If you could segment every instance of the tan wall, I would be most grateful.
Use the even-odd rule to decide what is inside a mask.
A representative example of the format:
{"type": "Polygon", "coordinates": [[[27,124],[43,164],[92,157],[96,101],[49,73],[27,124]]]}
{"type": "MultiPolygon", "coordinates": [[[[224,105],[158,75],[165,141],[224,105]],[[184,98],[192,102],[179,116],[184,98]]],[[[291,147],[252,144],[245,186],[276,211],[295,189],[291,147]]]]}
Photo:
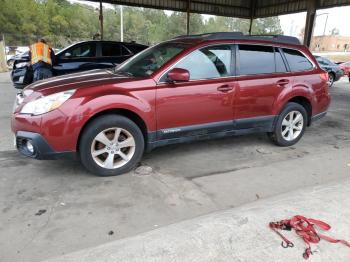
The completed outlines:
{"type": "Polygon", "coordinates": [[[325,52],[329,51],[338,52],[350,51],[350,37],[338,36],[316,36],[312,38],[311,46],[311,50],[315,52],[321,52],[325,51],[325,52]]]}

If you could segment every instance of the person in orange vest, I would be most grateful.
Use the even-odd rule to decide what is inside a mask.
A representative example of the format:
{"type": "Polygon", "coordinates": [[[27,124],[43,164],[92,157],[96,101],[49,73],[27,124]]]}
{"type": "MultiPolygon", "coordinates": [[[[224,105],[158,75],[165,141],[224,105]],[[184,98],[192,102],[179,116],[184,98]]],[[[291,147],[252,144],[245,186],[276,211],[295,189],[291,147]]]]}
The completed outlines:
{"type": "Polygon", "coordinates": [[[34,73],[33,78],[33,82],[51,77],[53,76],[53,72],[52,67],[54,60],[55,57],[54,52],[50,46],[48,45],[44,39],[39,39],[37,43],[31,45],[30,48],[29,56],[31,61],[31,65],[34,73]]]}

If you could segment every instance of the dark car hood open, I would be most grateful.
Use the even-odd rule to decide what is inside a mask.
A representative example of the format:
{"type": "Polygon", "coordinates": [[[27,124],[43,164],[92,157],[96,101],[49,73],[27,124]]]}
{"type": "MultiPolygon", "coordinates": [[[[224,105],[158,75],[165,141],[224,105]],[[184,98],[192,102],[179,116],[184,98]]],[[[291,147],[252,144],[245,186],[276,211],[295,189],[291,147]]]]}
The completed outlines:
{"type": "Polygon", "coordinates": [[[70,89],[74,89],[88,87],[93,86],[97,84],[100,85],[107,84],[112,82],[116,82],[116,80],[123,82],[132,80],[134,77],[118,74],[113,73],[113,69],[96,69],[77,73],[64,75],[50,78],[36,82],[26,87],[26,90],[32,90],[36,92],[40,92],[46,95],[49,93],[53,93],[70,89]]]}

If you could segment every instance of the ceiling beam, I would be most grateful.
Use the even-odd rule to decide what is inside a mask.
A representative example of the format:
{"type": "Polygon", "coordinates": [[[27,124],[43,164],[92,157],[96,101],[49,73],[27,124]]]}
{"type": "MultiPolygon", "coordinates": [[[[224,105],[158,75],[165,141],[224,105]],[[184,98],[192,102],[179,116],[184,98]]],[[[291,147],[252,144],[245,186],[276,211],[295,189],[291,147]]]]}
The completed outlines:
{"type": "MultiPolygon", "coordinates": [[[[251,19],[253,1],[249,0],[244,1],[214,0],[191,0],[190,7],[191,13],[197,13],[240,18],[251,19]]],[[[289,14],[299,12],[304,12],[308,10],[308,4],[310,0],[260,0],[255,3],[253,19],[289,14]]],[[[187,12],[187,4],[188,0],[102,0],[103,2],[107,3],[130,6],[150,8],[165,10],[170,10],[174,11],[187,12]]],[[[316,7],[318,9],[328,8],[338,6],[350,5],[350,0],[319,0],[316,7]]],[[[99,2],[100,0],[86,0],[88,1],[99,2]]]]}

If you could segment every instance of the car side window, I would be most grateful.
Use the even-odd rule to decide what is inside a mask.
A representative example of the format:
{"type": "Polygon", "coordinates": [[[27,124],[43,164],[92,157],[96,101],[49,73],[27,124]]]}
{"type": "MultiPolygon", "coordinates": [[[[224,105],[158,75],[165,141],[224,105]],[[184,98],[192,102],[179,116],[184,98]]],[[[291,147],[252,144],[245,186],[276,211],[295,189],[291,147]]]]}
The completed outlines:
{"type": "Polygon", "coordinates": [[[304,56],[300,51],[292,49],[282,48],[286,58],[291,70],[292,71],[296,72],[301,71],[306,71],[312,69],[313,67],[312,63],[309,60],[309,59],[304,56]]]}
{"type": "Polygon", "coordinates": [[[148,47],[146,46],[140,45],[131,43],[131,44],[129,43],[124,45],[127,46],[125,47],[131,51],[131,52],[135,54],[140,52],[146,49],[148,47]]]}
{"type": "Polygon", "coordinates": [[[122,54],[122,46],[118,43],[101,43],[102,52],[102,56],[105,57],[110,57],[121,56],[122,54]]]}
{"type": "Polygon", "coordinates": [[[86,44],[81,44],[77,46],[75,46],[69,49],[63,53],[63,58],[80,58],[95,57],[96,55],[96,44],[94,43],[84,43],[86,44]]]}
{"type": "Polygon", "coordinates": [[[247,45],[240,44],[239,47],[239,58],[238,75],[252,75],[261,74],[274,73],[276,72],[275,63],[275,59],[274,48],[271,46],[247,45]]]}
{"type": "Polygon", "coordinates": [[[317,62],[321,65],[327,65],[321,57],[316,57],[317,62]]]}
{"type": "Polygon", "coordinates": [[[335,64],[333,62],[326,58],[323,58],[327,65],[331,65],[334,66],[335,64]]]}
{"type": "Polygon", "coordinates": [[[123,56],[127,55],[131,55],[132,54],[126,47],[122,45],[121,48],[121,52],[123,56]]]}
{"type": "Polygon", "coordinates": [[[277,48],[275,48],[275,58],[276,68],[276,72],[280,73],[287,72],[287,69],[284,61],[281,54],[277,48]]]}
{"type": "Polygon", "coordinates": [[[190,80],[208,79],[215,78],[230,76],[231,74],[232,53],[230,45],[216,45],[199,49],[191,53],[177,64],[176,67],[185,69],[190,72],[190,80]]]}

